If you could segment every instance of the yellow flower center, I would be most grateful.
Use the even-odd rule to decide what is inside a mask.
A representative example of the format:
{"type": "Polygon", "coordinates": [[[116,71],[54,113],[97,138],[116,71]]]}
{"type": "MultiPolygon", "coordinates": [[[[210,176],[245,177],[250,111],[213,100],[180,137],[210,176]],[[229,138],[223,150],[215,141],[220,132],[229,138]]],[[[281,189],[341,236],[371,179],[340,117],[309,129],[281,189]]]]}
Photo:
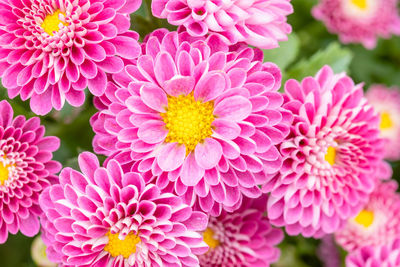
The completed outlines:
{"type": "Polygon", "coordinates": [[[214,231],[209,228],[207,228],[203,234],[203,238],[205,243],[212,249],[216,248],[220,243],[220,241],[214,238],[214,231]]]}
{"type": "Polygon", "coordinates": [[[382,112],[381,115],[380,129],[383,130],[389,129],[393,127],[393,122],[389,113],[387,112],[382,112]]]}
{"type": "Polygon", "coordinates": [[[359,224],[365,226],[363,227],[368,227],[373,224],[374,218],[374,213],[370,211],[364,210],[362,210],[357,216],[355,219],[355,221],[359,224]]]}
{"type": "Polygon", "coordinates": [[[56,10],[53,14],[48,14],[43,21],[42,25],[41,26],[47,34],[51,35],[52,37],[54,34],[54,32],[58,32],[60,28],[59,26],[61,22],[64,26],[68,26],[68,23],[62,22],[59,18],[59,14],[63,14],[65,17],[65,13],[61,12],[60,10],[56,10]]]}
{"type": "Polygon", "coordinates": [[[9,176],[9,172],[8,167],[9,169],[10,165],[4,165],[4,163],[0,162],[0,185],[4,185],[4,183],[7,179],[8,181],[9,176]]]}
{"type": "Polygon", "coordinates": [[[329,148],[328,146],[327,153],[325,155],[325,159],[330,165],[334,165],[336,161],[336,150],[335,148],[330,146],[329,148]]]}
{"type": "Polygon", "coordinates": [[[132,232],[127,235],[124,240],[119,239],[119,233],[113,234],[109,231],[106,235],[109,239],[108,243],[104,248],[105,251],[109,252],[112,257],[116,257],[120,255],[121,255],[125,258],[130,258],[128,257],[136,252],[136,246],[141,240],[139,236],[134,234],[132,232]]]}
{"type": "Polygon", "coordinates": [[[168,142],[176,142],[185,145],[187,154],[194,150],[197,144],[201,142],[206,138],[212,136],[212,127],[211,125],[215,118],[213,114],[214,109],[214,105],[213,101],[206,102],[196,101],[192,93],[188,95],[181,95],[177,97],[168,96],[168,106],[165,113],[161,113],[161,115],[168,131],[168,134],[165,141],[168,142]]]}
{"type": "Polygon", "coordinates": [[[359,9],[366,10],[368,6],[367,5],[367,0],[351,0],[351,3],[359,8],[359,9]]]}

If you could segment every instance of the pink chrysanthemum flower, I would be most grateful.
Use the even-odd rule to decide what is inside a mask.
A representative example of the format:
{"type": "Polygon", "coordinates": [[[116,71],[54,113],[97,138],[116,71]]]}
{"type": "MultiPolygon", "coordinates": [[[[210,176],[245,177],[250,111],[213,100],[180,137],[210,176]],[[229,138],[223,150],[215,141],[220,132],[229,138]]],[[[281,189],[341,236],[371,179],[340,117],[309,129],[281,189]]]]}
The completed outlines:
{"type": "Polygon", "coordinates": [[[193,204],[196,200],[201,209],[218,216],[222,207],[230,211],[239,207],[243,194],[253,198],[262,195],[258,185],[265,182],[267,173],[276,173],[281,166],[281,156],[276,146],[283,140],[288,133],[292,117],[290,113],[282,108],[283,98],[277,91],[280,85],[281,76],[280,71],[273,63],[262,63],[262,52],[245,46],[228,47],[215,35],[205,39],[193,39],[186,32],[181,33],[158,30],[151,35],[143,46],[144,54],[138,58],[136,66],[126,66],[126,72],[114,76],[116,84],[109,83],[105,95],[97,100],[96,104],[100,109],[107,108],[94,115],[91,122],[96,135],[94,141],[94,148],[96,152],[112,156],[129,167],[136,161],[132,168],[143,173],[147,182],[154,182],[161,188],[172,191],[186,199],[186,203],[193,204]]]}
{"type": "Polygon", "coordinates": [[[381,137],[385,139],[385,158],[391,160],[395,161],[400,159],[400,88],[395,87],[391,88],[388,88],[382,85],[374,85],[366,92],[366,97],[375,110],[380,113],[380,123],[381,137]]]}
{"type": "Polygon", "coordinates": [[[395,267],[400,266],[400,239],[396,239],[388,244],[377,246],[366,246],[359,249],[349,254],[346,258],[346,267],[395,267]]]}
{"type": "Polygon", "coordinates": [[[203,232],[204,240],[209,246],[209,250],[206,254],[199,256],[200,264],[201,267],[226,267],[239,266],[243,267],[258,266],[268,267],[272,263],[278,260],[280,255],[280,250],[274,247],[283,240],[283,232],[279,229],[273,228],[264,214],[266,206],[266,197],[262,197],[258,199],[252,199],[244,198],[242,206],[232,214],[225,211],[218,217],[210,217],[207,229],[203,232]]]}
{"type": "Polygon", "coordinates": [[[42,115],[46,114],[53,108],[60,110],[66,101],[73,106],[81,106],[85,99],[84,91],[87,86],[93,95],[100,95],[104,92],[107,80],[106,73],[117,73],[123,69],[124,63],[120,57],[131,60],[140,54],[140,47],[137,42],[138,34],[129,30],[130,22],[128,14],[139,8],[142,0],[117,0],[113,1],[95,0],[32,0],[28,1],[18,0],[0,0],[0,75],[4,87],[7,87],[10,99],[20,95],[22,100],[30,99],[30,105],[33,112],[42,115]]]}
{"type": "Polygon", "coordinates": [[[293,8],[289,0],[229,0],[225,1],[217,0],[152,0],[152,11],[154,15],[160,18],[167,18],[169,23],[176,25],[181,25],[185,26],[189,34],[196,37],[204,36],[208,33],[214,33],[220,35],[229,44],[235,44],[238,42],[243,42],[264,49],[269,49],[278,47],[278,41],[287,41],[287,36],[292,31],[291,27],[287,22],[287,16],[293,12],[293,8]]]}
{"type": "Polygon", "coordinates": [[[323,21],[330,32],[338,34],[342,43],[360,43],[368,49],[373,49],[376,45],[378,37],[389,38],[393,34],[400,35],[400,18],[398,14],[397,0],[387,0],[383,1],[377,0],[321,0],[320,4],[311,11],[316,19],[323,21]]]}
{"type": "Polygon", "coordinates": [[[335,233],[336,240],[338,244],[348,251],[352,251],[363,246],[372,245],[374,246],[388,243],[397,237],[400,237],[400,195],[396,193],[397,183],[394,181],[380,183],[375,189],[374,192],[370,195],[368,203],[364,206],[362,211],[355,217],[349,220],[344,227],[335,233]]]}
{"type": "Polygon", "coordinates": [[[82,173],[66,167],[60,174],[60,184],[54,185],[46,189],[40,197],[40,204],[44,212],[41,221],[43,228],[43,239],[48,247],[47,251],[49,259],[65,266],[109,266],[132,267],[198,266],[199,262],[196,255],[207,252],[207,246],[198,231],[204,231],[207,225],[208,218],[204,213],[194,211],[188,206],[182,203],[182,199],[169,193],[161,193],[159,188],[153,184],[146,185],[142,176],[134,172],[128,172],[124,173],[120,165],[114,160],[109,161],[105,167],[100,167],[97,157],[90,153],[86,152],[79,155],[79,163],[82,173]]]}
{"type": "Polygon", "coordinates": [[[4,243],[7,239],[9,233],[15,234],[19,231],[26,236],[33,236],[38,233],[40,226],[38,217],[42,212],[39,206],[39,196],[45,188],[57,180],[55,174],[61,169],[61,165],[57,162],[52,160],[52,153],[59,148],[59,139],[52,136],[44,137],[45,127],[40,125],[40,120],[36,117],[26,120],[24,116],[18,116],[13,119],[13,112],[12,108],[8,102],[4,100],[0,102],[0,209],[1,213],[0,226],[0,244],[4,243]]]}
{"type": "Polygon", "coordinates": [[[289,136],[279,147],[284,159],[280,174],[269,177],[269,181],[263,186],[263,192],[272,192],[268,202],[268,214],[273,224],[280,226],[286,226],[286,231],[292,235],[302,234],[306,236],[313,236],[318,237],[326,233],[332,233],[338,229],[341,224],[358,213],[367,201],[369,195],[374,189],[376,177],[387,178],[390,174],[389,167],[383,160],[383,140],[379,138],[379,118],[363,96],[362,85],[355,85],[350,77],[344,73],[335,75],[330,67],[324,66],[315,77],[307,77],[300,83],[295,80],[289,80],[285,86],[285,102],[284,107],[292,111],[294,115],[294,119],[289,136]]]}

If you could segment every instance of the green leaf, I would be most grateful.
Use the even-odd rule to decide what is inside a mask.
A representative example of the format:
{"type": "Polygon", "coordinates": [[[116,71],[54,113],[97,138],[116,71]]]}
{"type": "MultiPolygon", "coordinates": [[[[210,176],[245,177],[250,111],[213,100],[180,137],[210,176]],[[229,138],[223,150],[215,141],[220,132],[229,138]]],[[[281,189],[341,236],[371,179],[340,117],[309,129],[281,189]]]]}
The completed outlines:
{"type": "Polygon", "coordinates": [[[80,169],[78,161],[78,157],[73,157],[75,158],[71,158],[67,160],[66,161],[66,162],[63,167],[63,168],[68,167],[72,168],[73,169],[78,170],[80,169]]]}
{"type": "Polygon", "coordinates": [[[280,42],[280,47],[275,49],[268,49],[263,50],[264,52],[264,61],[267,62],[272,62],[278,65],[282,70],[286,69],[287,66],[295,60],[299,52],[300,44],[300,42],[298,37],[294,32],[288,36],[288,41],[282,42],[280,42]]]}
{"type": "Polygon", "coordinates": [[[296,64],[286,72],[286,79],[291,78],[295,79],[300,80],[308,76],[313,76],[325,65],[330,65],[336,74],[344,71],[348,71],[353,55],[350,49],[341,47],[338,43],[334,42],[324,49],[319,51],[312,56],[308,59],[304,59],[296,64]]]}
{"type": "Polygon", "coordinates": [[[151,0],[143,1],[141,7],[135,12],[130,15],[131,21],[131,30],[138,32],[140,36],[140,40],[143,40],[145,36],[157,29],[161,28],[165,28],[171,30],[171,31],[176,30],[177,27],[169,24],[166,19],[161,19],[157,18],[152,15],[151,6],[151,0]]]}

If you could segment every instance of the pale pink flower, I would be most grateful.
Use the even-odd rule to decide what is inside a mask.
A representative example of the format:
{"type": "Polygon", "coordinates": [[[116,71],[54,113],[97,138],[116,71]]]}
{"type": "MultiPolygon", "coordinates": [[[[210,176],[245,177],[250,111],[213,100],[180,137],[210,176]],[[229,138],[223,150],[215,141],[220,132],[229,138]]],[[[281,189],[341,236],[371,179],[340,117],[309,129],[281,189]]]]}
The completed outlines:
{"type": "Polygon", "coordinates": [[[73,106],[81,106],[85,99],[85,88],[88,87],[90,92],[95,95],[100,95],[105,91],[107,79],[106,74],[119,72],[123,69],[124,63],[121,57],[125,59],[133,59],[140,54],[140,47],[137,42],[138,36],[137,32],[129,31],[130,21],[128,14],[139,8],[142,0],[115,0],[111,1],[95,0],[0,0],[0,76],[10,98],[20,96],[22,100],[30,99],[30,105],[33,112],[40,115],[47,114],[53,108],[60,110],[66,101],[73,106]]]}
{"type": "Polygon", "coordinates": [[[85,152],[79,156],[79,163],[82,173],[67,167],[60,173],[60,183],[47,188],[40,197],[40,204],[44,212],[41,218],[43,239],[47,247],[47,253],[50,260],[58,263],[62,266],[86,266],[151,267],[178,266],[187,267],[200,265],[196,255],[207,252],[207,246],[198,232],[206,228],[208,218],[204,213],[196,211],[182,203],[182,199],[169,193],[162,193],[156,185],[152,184],[146,185],[141,174],[133,172],[124,172],[119,164],[114,160],[110,160],[104,167],[100,167],[97,157],[91,153],[85,152]]]}
{"type": "Polygon", "coordinates": [[[400,195],[396,191],[398,187],[396,182],[392,180],[389,182],[383,182],[378,185],[370,196],[368,203],[364,206],[362,211],[355,217],[348,220],[344,227],[335,233],[336,240],[338,244],[348,251],[352,251],[363,246],[372,245],[380,245],[388,243],[394,239],[400,237],[400,195]]]}
{"type": "Polygon", "coordinates": [[[385,157],[386,159],[395,161],[400,159],[400,88],[395,87],[391,88],[388,88],[382,85],[374,85],[366,92],[366,97],[375,110],[380,113],[380,131],[381,136],[385,141],[385,157]]]}
{"type": "Polygon", "coordinates": [[[222,207],[230,211],[239,207],[243,194],[254,199],[262,194],[258,185],[266,181],[266,174],[276,173],[281,166],[281,156],[276,146],[283,140],[288,133],[292,117],[290,112],[282,108],[283,98],[278,91],[281,79],[280,70],[275,64],[262,62],[263,55],[260,50],[241,45],[230,47],[223,43],[219,37],[214,35],[207,38],[193,38],[185,32],[180,33],[157,30],[148,37],[143,45],[143,55],[138,58],[137,64],[126,66],[126,71],[113,76],[114,83],[109,82],[105,95],[96,100],[96,105],[101,111],[90,120],[96,135],[93,142],[95,151],[115,158],[125,166],[144,173],[146,182],[153,182],[165,190],[173,191],[180,196],[184,197],[189,204],[197,204],[201,209],[214,215],[220,214],[222,207]]]}
{"type": "Polygon", "coordinates": [[[376,178],[388,178],[391,174],[390,168],[383,160],[383,141],[379,136],[379,117],[363,96],[362,84],[355,85],[351,78],[344,73],[335,75],[330,67],[324,66],[315,77],[307,77],[301,83],[295,80],[289,80],[285,86],[285,102],[284,107],[292,111],[294,115],[294,119],[289,136],[279,146],[284,159],[280,174],[269,176],[268,181],[263,187],[263,192],[271,192],[268,201],[268,215],[272,224],[279,226],[285,226],[288,234],[320,237],[322,235],[335,232],[346,221],[357,214],[368,200],[368,196],[374,190],[376,178]]]}
{"type": "Polygon", "coordinates": [[[287,41],[287,36],[292,31],[291,27],[287,22],[287,16],[293,12],[293,8],[289,0],[152,0],[152,11],[155,16],[161,18],[166,18],[168,22],[174,25],[183,25],[187,30],[190,35],[197,37],[204,36],[209,33],[214,33],[220,35],[227,44],[235,44],[238,42],[243,42],[264,49],[269,49],[278,47],[278,41],[287,41]]]}
{"type": "Polygon", "coordinates": [[[395,0],[320,0],[320,2],[312,11],[315,18],[324,22],[329,31],[339,35],[339,39],[344,43],[360,43],[369,49],[373,49],[376,45],[378,38],[390,38],[392,34],[396,35],[400,35],[400,19],[397,6],[399,1],[395,0]]]}
{"type": "Polygon", "coordinates": [[[377,246],[366,246],[359,249],[355,251],[350,253],[346,258],[346,267],[395,267],[400,266],[400,239],[396,239],[388,244],[377,246]]]}

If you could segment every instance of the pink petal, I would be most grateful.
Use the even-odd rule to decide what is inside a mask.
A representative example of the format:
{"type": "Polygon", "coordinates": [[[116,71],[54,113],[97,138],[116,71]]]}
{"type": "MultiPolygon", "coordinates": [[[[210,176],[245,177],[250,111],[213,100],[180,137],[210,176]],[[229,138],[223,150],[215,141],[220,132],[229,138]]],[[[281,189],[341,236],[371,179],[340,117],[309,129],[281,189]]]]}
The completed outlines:
{"type": "Polygon", "coordinates": [[[164,83],[164,89],[167,94],[171,96],[187,95],[192,91],[195,84],[195,81],[193,77],[179,77],[175,76],[175,77],[168,81],[164,83]]]}
{"type": "Polygon", "coordinates": [[[1,125],[5,128],[10,125],[13,119],[13,110],[11,106],[7,101],[4,100],[0,102],[0,125],[1,125]]]}
{"type": "Polygon", "coordinates": [[[21,219],[20,217],[20,229],[21,233],[27,236],[32,237],[38,233],[40,228],[39,219],[34,215],[30,214],[27,219],[21,219]]]}
{"type": "Polygon", "coordinates": [[[53,90],[48,89],[42,94],[41,95],[35,94],[32,96],[30,103],[31,110],[35,113],[39,115],[45,115],[50,112],[52,108],[51,101],[51,91],[53,90]]]}
{"type": "Polygon", "coordinates": [[[88,58],[94,61],[98,62],[103,61],[106,57],[106,53],[103,47],[97,44],[86,44],[83,48],[88,58]]]}
{"type": "Polygon", "coordinates": [[[106,89],[107,83],[107,79],[106,75],[103,71],[99,70],[98,71],[96,77],[93,78],[88,80],[88,86],[89,90],[93,95],[97,96],[101,96],[104,92],[106,89]]]}
{"type": "Polygon", "coordinates": [[[85,95],[84,91],[77,91],[72,89],[65,93],[65,97],[68,103],[72,106],[77,107],[82,106],[85,101],[85,95]]]}
{"type": "Polygon", "coordinates": [[[84,174],[88,177],[93,181],[94,181],[94,173],[96,169],[100,166],[98,159],[94,154],[88,152],[84,152],[80,154],[78,158],[79,165],[82,172],[84,174]]]}
{"type": "Polygon", "coordinates": [[[195,157],[197,164],[201,167],[205,169],[210,169],[216,166],[218,163],[222,155],[222,148],[219,142],[211,138],[206,138],[203,143],[200,143],[196,146],[195,151],[195,157]]]}
{"type": "Polygon", "coordinates": [[[124,5],[118,10],[120,12],[118,13],[123,13],[130,14],[136,11],[140,6],[142,2],[141,0],[126,0],[124,5]]]}
{"type": "Polygon", "coordinates": [[[130,59],[134,59],[140,55],[140,51],[141,51],[140,47],[137,41],[132,38],[131,38],[124,36],[118,36],[111,40],[111,41],[115,47],[118,55],[123,58],[130,59]]]}
{"type": "Polygon", "coordinates": [[[181,171],[180,175],[182,183],[187,186],[195,186],[200,180],[204,175],[205,171],[204,168],[201,167],[197,164],[194,153],[190,153],[186,158],[184,163],[181,169],[181,171]]]}
{"type": "Polygon", "coordinates": [[[186,221],[184,223],[187,228],[192,231],[204,231],[206,228],[208,223],[208,219],[207,215],[202,212],[194,211],[189,219],[186,221]]]}
{"type": "Polygon", "coordinates": [[[227,139],[232,140],[239,136],[241,130],[240,126],[236,123],[229,120],[219,119],[217,119],[213,121],[212,125],[214,128],[214,132],[227,139]]]}
{"type": "Polygon", "coordinates": [[[154,85],[144,85],[140,90],[140,95],[143,102],[149,107],[159,112],[163,113],[165,112],[165,108],[168,104],[168,100],[166,95],[164,91],[160,88],[154,85]]]}
{"type": "Polygon", "coordinates": [[[214,72],[207,75],[201,79],[200,80],[197,84],[194,91],[194,97],[196,100],[200,100],[204,102],[211,101],[209,100],[213,100],[223,93],[227,87],[227,83],[225,78],[222,73],[218,72],[214,72]]]}
{"type": "Polygon", "coordinates": [[[97,66],[107,73],[118,73],[123,70],[124,64],[123,60],[121,58],[115,57],[107,57],[105,60],[97,63],[97,66]]]}
{"type": "Polygon", "coordinates": [[[147,122],[142,124],[138,130],[137,134],[140,139],[145,142],[149,144],[156,144],[162,142],[166,137],[168,133],[168,132],[165,128],[165,123],[161,121],[155,120],[151,120],[147,122]]]}
{"type": "Polygon", "coordinates": [[[158,54],[155,63],[155,74],[158,82],[161,86],[167,81],[171,79],[177,74],[177,70],[173,59],[169,53],[165,52],[158,54]]]}
{"type": "Polygon", "coordinates": [[[160,168],[164,171],[172,171],[178,168],[184,163],[186,154],[186,148],[184,145],[180,145],[176,143],[166,143],[168,144],[164,144],[162,148],[161,148],[157,157],[157,162],[160,168]]]}
{"type": "Polygon", "coordinates": [[[252,108],[251,102],[247,99],[241,96],[231,96],[233,97],[226,98],[217,104],[214,110],[214,114],[218,116],[227,120],[238,121],[240,121],[248,117],[248,116],[251,112],[252,108]]]}
{"type": "Polygon", "coordinates": [[[0,244],[2,244],[6,242],[8,238],[8,232],[7,225],[6,223],[2,223],[1,227],[0,228],[0,244]]]}
{"type": "Polygon", "coordinates": [[[92,79],[92,78],[96,77],[98,70],[96,64],[92,61],[88,59],[87,59],[79,66],[80,68],[80,72],[84,77],[88,79],[92,79]]]}

